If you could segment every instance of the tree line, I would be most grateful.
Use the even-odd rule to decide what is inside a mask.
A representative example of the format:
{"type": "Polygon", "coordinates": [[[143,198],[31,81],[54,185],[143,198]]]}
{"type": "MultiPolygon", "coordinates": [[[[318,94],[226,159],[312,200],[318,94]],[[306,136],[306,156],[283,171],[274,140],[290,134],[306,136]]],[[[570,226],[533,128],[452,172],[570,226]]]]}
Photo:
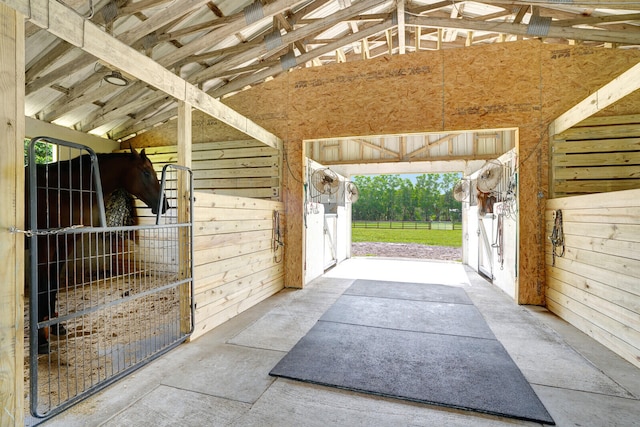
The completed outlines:
{"type": "MultiPolygon", "coordinates": [[[[53,145],[42,141],[37,141],[35,145],[35,149],[36,163],[39,164],[48,163],[53,161],[53,145]]],[[[28,163],[28,148],[31,140],[24,138],[24,165],[26,166],[28,163]]]]}
{"type": "Polygon", "coordinates": [[[359,192],[358,202],[352,205],[352,220],[389,221],[460,221],[461,215],[461,202],[456,201],[453,196],[453,188],[456,182],[463,176],[459,173],[446,173],[444,174],[425,174],[416,176],[415,183],[409,178],[403,178],[397,175],[353,176],[352,181],[357,185],[359,192]]]}

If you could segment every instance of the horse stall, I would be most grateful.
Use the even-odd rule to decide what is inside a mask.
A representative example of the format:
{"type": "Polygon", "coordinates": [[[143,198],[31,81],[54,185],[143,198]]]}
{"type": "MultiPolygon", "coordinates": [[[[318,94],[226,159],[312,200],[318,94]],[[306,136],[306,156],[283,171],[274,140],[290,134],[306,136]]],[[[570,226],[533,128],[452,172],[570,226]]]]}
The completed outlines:
{"type": "MultiPolygon", "coordinates": [[[[191,145],[191,168],[194,178],[194,237],[193,241],[194,257],[194,331],[190,338],[195,339],[247,309],[283,289],[285,285],[284,270],[284,245],[285,209],[280,197],[282,158],[280,150],[253,139],[238,139],[223,141],[200,141],[191,145]]],[[[177,145],[148,146],[144,149],[157,170],[176,163],[179,149],[177,145]]]]}
{"type": "Polygon", "coordinates": [[[551,132],[551,162],[550,197],[546,203],[546,306],[554,313],[636,366],[640,367],[640,234],[640,124],[637,114],[588,118],[558,133],[551,132]]]}
{"type": "Polygon", "coordinates": [[[477,171],[461,180],[454,188],[454,197],[462,203],[463,216],[464,262],[486,278],[512,298],[516,300],[518,281],[517,275],[518,269],[518,173],[517,169],[518,159],[516,150],[513,149],[496,159],[489,160],[477,171]]]}
{"type": "Polygon", "coordinates": [[[191,172],[185,168],[170,166],[163,168],[160,182],[144,151],[113,154],[96,154],[89,147],[49,138],[44,140],[54,145],[58,162],[36,165],[35,143],[44,138],[35,138],[30,145],[27,173],[28,193],[26,211],[27,243],[30,247],[29,296],[26,302],[25,341],[25,392],[32,415],[41,419],[52,416],[185,341],[193,330],[193,233],[191,172]]]}

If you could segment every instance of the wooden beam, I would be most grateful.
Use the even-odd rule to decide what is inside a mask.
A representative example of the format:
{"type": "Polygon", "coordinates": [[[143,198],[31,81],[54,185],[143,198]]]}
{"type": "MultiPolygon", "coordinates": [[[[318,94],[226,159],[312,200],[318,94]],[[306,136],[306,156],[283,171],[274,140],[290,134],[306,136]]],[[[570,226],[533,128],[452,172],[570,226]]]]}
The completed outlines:
{"type": "Polygon", "coordinates": [[[381,0],[368,0],[359,2],[353,6],[339,11],[313,23],[279,36],[279,43],[277,47],[270,48],[267,43],[263,43],[251,49],[236,55],[231,55],[227,58],[206,69],[196,73],[188,78],[196,84],[207,80],[222,70],[228,70],[259,57],[273,53],[281,49],[288,44],[305,39],[305,38],[319,33],[349,18],[369,9],[377,4],[381,3],[381,0]]]}
{"type": "MultiPolygon", "coordinates": [[[[341,40],[327,45],[310,50],[305,54],[299,55],[295,59],[297,66],[325,54],[336,50],[342,46],[368,37],[374,34],[384,31],[392,26],[392,21],[390,19],[380,24],[362,30],[357,33],[346,36],[341,40]]],[[[233,92],[253,83],[260,82],[267,78],[278,74],[285,71],[280,64],[278,66],[267,69],[251,75],[245,78],[236,79],[223,86],[210,91],[211,96],[218,97],[233,92]]]]}
{"type": "Polygon", "coordinates": [[[405,135],[401,135],[399,139],[399,158],[404,161],[407,159],[407,138],[405,135]]]}
{"type": "Polygon", "coordinates": [[[360,139],[355,138],[351,139],[351,140],[365,147],[371,148],[380,152],[391,156],[394,158],[400,158],[400,154],[399,153],[386,148],[374,144],[368,141],[360,139]]]}
{"type": "Polygon", "coordinates": [[[391,29],[386,29],[385,32],[386,43],[387,49],[386,49],[389,55],[393,55],[393,37],[391,29]]]}
{"type": "Polygon", "coordinates": [[[636,21],[640,20],[640,14],[636,13],[630,14],[619,14],[605,16],[601,16],[597,17],[591,16],[586,17],[579,15],[573,19],[568,19],[560,21],[555,21],[553,25],[560,26],[591,25],[595,26],[599,24],[617,22],[636,21]]]}
{"type": "Polygon", "coordinates": [[[628,95],[640,89],[640,62],[602,87],[556,119],[550,126],[550,135],[559,134],[570,128],[574,125],[591,116],[628,95]]]}
{"type": "Polygon", "coordinates": [[[370,57],[369,44],[367,39],[365,38],[361,40],[361,51],[362,59],[369,59],[370,57]]]}
{"type": "MultiPolygon", "coordinates": [[[[178,101],[178,107],[177,152],[179,165],[191,168],[192,158],[192,106],[183,101],[178,101]]],[[[185,171],[178,171],[177,193],[178,197],[177,215],[179,223],[184,224],[189,222],[191,218],[190,201],[193,195],[189,186],[189,174],[185,171]]],[[[178,273],[180,279],[192,278],[190,267],[192,261],[189,234],[188,228],[180,228],[179,233],[179,269],[178,273]]],[[[185,283],[179,287],[181,322],[181,333],[192,333],[190,320],[191,316],[190,295],[190,283],[185,283]]]]}
{"type": "Polygon", "coordinates": [[[4,3],[17,4],[28,12],[27,16],[37,16],[37,24],[45,27],[51,33],[79,47],[86,52],[155,87],[178,100],[184,101],[228,125],[276,149],[281,146],[281,140],[277,137],[227,106],[209,96],[204,92],[174,74],[153,60],[106,33],[99,27],[81,17],[70,8],[54,0],[48,0],[48,10],[39,10],[37,14],[33,14],[28,0],[0,0],[4,3]]]}
{"type": "MultiPolygon", "coordinates": [[[[420,16],[407,16],[407,25],[416,25],[437,28],[454,28],[479,31],[496,32],[514,35],[529,35],[529,25],[519,24],[476,21],[465,19],[456,19],[432,17],[420,16]]],[[[568,27],[555,27],[552,22],[547,34],[543,37],[570,39],[589,41],[614,42],[628,44],[640,44],[640,33],[625,31],[607,31],[600,29],[587,29],[568,27]]]]}
{"type": "Polygon", "coordinates": [[[450,134],[439,139],[431,143],[426,143],[421,147],[407,154],[407,157],[410,159],[414,158],[426,151],[440,144],[447,143],[460,134],[450,134]]]}
{"type": "Polygon", "coordinates": [[[406,29],[405,24],[405,0],[397,0],[397,15],[398,27],[397,25],[398,38],[399,54],[405,54],[406,50],[406,46],[405,33],[406,29]]]}
{"type": "MultiPolygon", "coordinates": [[[[196,39],[190,43],[163,57],[158,60],[160,64],[168,68],[185,58],[198,52],[206,49],[228,36],[232,35],[244,29],[247,25],[244,11],[233,16],[233,20],[224,26],[196,39]]],[[[304,2],[300,0],[277,0],[272,3],[268,4],[263,7],[263,16],[273,16],[304,2]]],[[[175,4],[180,5],[181,1],[175,4]]]]}
{"type": "Polygon", "coordinates": [[[11,226],[24,230],[24,147],[23,143],[24,127],[24,69],[25,63],[24,16],[4,4],[0,4],[0,77],[0,138],[3,154],[0,158],[0,247],[0,256],[4,263],[0,271],[0,303],[2,307],[0,314],[0,425],[7,426],[22,426],[24,422],[24,320],[24,235],[10,232],[11,226]]]}
{"type": "Polygon", "coordinates": [[[147,105],[156,103],[163,100],[165,101],[169,98],[167,94],[161,91],[156,91],[149,94],[146,94],[133,101],[126,104],[122,103],[118,96],[115,97],[116,99],[109,100],[105,106],[93,112],[85,117],[81,123],[80,131],[89,133],[88,132],[114,120],[121,118],[139,111],[147,105]]]}
{"type": "Polygon", "coordinates": [[[195,10],[208,3],[211,0],[182,0],[171,4],[162,10],[154,14],[132,29],[121,34],[118,38],[128,45],[134,44],[134,42],[173,21],[178,17],[185,15],[195,10]]]}

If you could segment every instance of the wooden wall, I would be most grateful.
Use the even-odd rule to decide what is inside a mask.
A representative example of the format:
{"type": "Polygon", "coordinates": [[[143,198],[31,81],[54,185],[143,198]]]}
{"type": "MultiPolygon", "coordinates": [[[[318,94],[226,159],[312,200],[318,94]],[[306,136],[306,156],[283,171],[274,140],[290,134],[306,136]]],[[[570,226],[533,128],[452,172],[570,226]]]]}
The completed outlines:
{"type": "MultiPolygon", "coordinates": [[[[640,52],[564,45],[558,46],[532,40],[441,51],[422,52],[304,69],[286,73],[269,82],[227,98],[223,102],[284,139],[283,196],[287,216],[286,243],[286,286],[301,286],[304,279],[303,170],[304,140],[348,136],[511,128],[518,128],[519,175],[520,181],[519,303],[544,305],[544,211],[548,190],[548,173],[549,157],[547,128],[551,121],[597,89],[640,61],[640,52]]],[[[160,126],[140,136],[157,142],[172,134],[170,122],[167,128],[160,126]]],[[[230,137],[223,128],[212,126],[209,140],[224,140],[230,137]]]]}
{"type": "Polygon", "coordinates": [[[547,238],[546,249],[547,306],[553,312],[640,368],[640,189],[552,199],[547,201],[545,214],[546,224],[546,236],[552,235],[554,211],[561,208],[565,241],[565,252],[563,257],[556,256],[554,267],[551,242],[547,238]]]}
{"type": "MultiPolygon", "coordinates": [[[[199,191],[253,198],[270,199],[279,200],[280,180],[280,154],[278,150],[254,140],[236,140],[234,141],[208,142],[197,143],[192,145],[192,169],[194,177],[194,190],[199,191]]],[[[178,156],[176,144],[165,146],[146,147],[145,151],[156,169],[159,173],[165,164],[176,164],[178,156]]]]}
{"type": "MultiPolygon", "coordinates": [[[[274,247],[274,211],[284,213],[283,203],[278,201],[280,184],[280,155],[278,150],[253,140],[202,142],[192,146],[192,168],[194,179],[194,277],[196,310],[194,338],[199,336],[277,292],[284,287],[283,247],[274,247]]],[[[165,164],[177,163],[177,145],[146,147],[145,152],[154,164],[154,168],[160,172],[165,164]]],[[[138,209],[141,222],[146,223],[155,218],[150,216],[150,209],[138,209]]],[[[175,185],[165,193],[169,199],[176,199],[175,185]]],[[[285,227],[284,214],[280,214],[281,230],[285,227]]],[[[175,206],[175,201],[170,201],[171,206],[175,206]]],[[[139,208],[144,206],[139,202],[139,208]]]]}
{"type": "Polygon", "coordinates": [[[551,171],[550,194],[552,198],[576,195],[606,192],[640,188],[640,114],[633,115],[596,117],[586,120],[558,135],[553,135],[551,139],[551,171]]]}
{"type": "MultiPolygon", "coordinates": [[[[196,192],[194,210],[194,277],[196,310],[194,339],[284,288],[284,275],[283,252],[281,246],[274,251],[274,211],[283,212],[284,208],[282,202],[246,198],[196,192]]],[[[280,220],[284,229],[284,215],[280,220]]]]}

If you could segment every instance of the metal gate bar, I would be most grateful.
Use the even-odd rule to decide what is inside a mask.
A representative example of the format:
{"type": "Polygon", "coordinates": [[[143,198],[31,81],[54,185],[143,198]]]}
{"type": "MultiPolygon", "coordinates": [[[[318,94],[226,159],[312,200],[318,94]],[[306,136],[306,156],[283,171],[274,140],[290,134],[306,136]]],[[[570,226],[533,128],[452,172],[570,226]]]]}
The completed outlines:
{"type": "MultiPolygon", "coordinates": [[[[193,221],[192,172],[187,168],[169,165],[163,169],[161,186],[171,208],[163,215],[153,216],[138,207],[140,225],[105,226],[111,216],[104,210],[99,173],[88,183],[81,183],[80,188],[65,188],[65,180],[56,176],[54,168],[47,176],[57,178],[43,185],[37,181],[32,167],[29,185],[31,222],[29,231],[32,254],[30,266],[29,373],[29,406],[33,417],[49,418],[153,360],[186,340],[194,328],[193,281],[193,221]],[[46,209],[62,216],[66,212],[58,206],[38,206],[38,194],[43,188],[75,202],[92,201],[90,215],[100,217],[99,226],[81,226],[87,219],[71,226],[58,227],[62,221],[48,223],[46,228],[38,228],[37,209],[46,209]],[[55,274],[59,279],[56,306],[58,316],[39,321],[38,293],[44,290],[37,284],[45,278],[50,284],[55,274]],[[38,355],[38,334],[48,329],[60,333],[56,340],[50,335],[50,352],[38,355]],[[58,250],[38,261],[37,249],[38,245],[51,244],[58,250]],[[189,218],[177,218],[178,203],[188,203],[189,218]],[[66,336],[57,329],[61,323],[66,329],[66,336]]],[[[65,157],[89,153],[92,158],[91,169],[98,173],[97,159],[91,148],[48,138],[38,138],[31,141],[29,151],[29,165],[35,165],[35,142],[42,140],[54,143],[59,151],[65,151],[65,157]]],[[[55,290],[52,286],[43,291],[50,293],[55,290]]]]}

